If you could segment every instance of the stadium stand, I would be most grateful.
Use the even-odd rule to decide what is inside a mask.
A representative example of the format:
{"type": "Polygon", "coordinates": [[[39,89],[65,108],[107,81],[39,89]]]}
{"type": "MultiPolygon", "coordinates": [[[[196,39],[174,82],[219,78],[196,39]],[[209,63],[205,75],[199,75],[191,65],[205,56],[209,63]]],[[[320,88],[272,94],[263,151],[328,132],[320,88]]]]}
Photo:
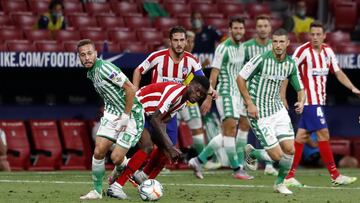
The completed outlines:
{"type": "Polygon", "coordinates": [[[69,41],[76,41],[81,39],[80,32],[75,30],[76,31],[68,30],[59,30],[54,33],[54,39],[60,42],[69,41]]]}
{"type": "Polygon", "coordinates": [[[29,11],[27,4],[27,2],[23,0],[11,0],[13,1],[2,0],[1,3],[2,8],[5,13],[10,13],[16,11],[29,11]]]}
{"type": "Polygon", "coordinates": [[[137,40],[136,34],[135,31],[126,31],[118,30],[116,31],[109,31],[109,33],[108,33],[110,41],[125,42],[132,42],[137,40]]]}
{"type": "Polygon", "coordinates": [[[330,143],[333,154],[342,155],[349,155],[351,154],[350,141],[351,140],[343,139],[332,138],[331,140],[330,138],[330,143]]]}
{"type": "Polygon", "coordinates": [[[28,1],[29,6],[31,11],[35,14],[40,15],[48,11],[49,3],[49,1],[45,0],[30,0],[32,1],[28,1]]]}
{"type": "Polygon", "coordinates": [[[17,52],[26,51],[36,51],[36,47],[35,46],[32,42],[28,41],[18,41],[14,40],[16,41],[7,41],[8,50],[11,51],[17,52]]]}
{"type": "Polygon", "coordinates": [[[335,20],[335,29],[338,30],[343,30],[350,31],[354,30],[355,27],[359,18],[358,19],[357,8],[357,3],[354,1],[336,1],[335,6],[334,12],[335,20]]]}
{"type": "Polygon", "coordinates": [[[109,16],[96,16],[96,17],[98,24],[99,25],[104,29],[109,29],[109,28],[113,29],[119,27],[125,27],[125,23],[123,19],[124,18],[119,17],[109,16]]]}
{"type": "Polygon", "coordinates": [[[105,13],[106,14],[111,13],[112,11],[109,4],[105,3],[92,3],[90,2],[85,4],[85,10],[88,14],[93,15],[105,13]]]}
{"type": "Polygon", "coordinates": [[[30,41],[45,40],[51,40],[52,38],[51,34],[49,30],[33,30],[29,29],[31,30],[27,30],[24,32],[25,34],[26,39],[30,41]]]}
{"type": "Polygon", "coordinates": [[[44,52],[60,52],[65,51],[65,50],[62,44],[57,42],[58,41],[50,40],[41,40],[39,41],[35,41],[34,43],[36,47],[37,51],[44,52]]]}

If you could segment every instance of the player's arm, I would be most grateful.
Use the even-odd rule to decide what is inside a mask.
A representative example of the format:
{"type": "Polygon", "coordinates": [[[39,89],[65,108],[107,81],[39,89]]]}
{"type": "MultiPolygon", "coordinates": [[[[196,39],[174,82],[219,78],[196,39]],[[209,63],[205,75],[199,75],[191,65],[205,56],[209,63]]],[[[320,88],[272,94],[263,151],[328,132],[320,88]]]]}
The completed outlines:
{"type": "Polygon", "coordinates": [[[283,103],[286,109],[290,109],[289,108],[286,97],[286,92],[288,84],[288,79],[286,79],[286,81],[285,79],[281,85],[280,90],[280,96],[281,100],[283,103]]]}
{"type": "Polygon", "coordinates": [[[138,89],[139,89],[140,82],[142,77],[140,72],[139,68],[137,68],[134,70],[133,77],[133,84],[137,90],[138,89]]]}
{"type": "Polygon", "coordinates": [[[337,79],[338,79],[341,84],[342,84],[350,90],[355,94],[360,97],[360,90],[353,85],[353,84],[343,71],[340,68],[339,70],[335,72],[335,75],[337,79]]]}
{"type": "Polygon", "coordinates": [[[128,79],[122,86],[125,92],[125,104],[124,113],[127,113],[125,114],[130,115],[132,107],[134,103],[134,100],[136,92],[136,88],[128,79]]]}
{"type": "Polygon", "coordinates": [[[289,79],[290,83],[297,92],[297,102],[294,104],[296,113],[301,114],[303,110],[305,101],[305,96],[304,87],[301,80],[298,70],[294,62],[293,65],[293,69],[291,73],[290,74],[289,79]]]}
{"type": "Polygon", "coordinates": [[[134,71],[133,76],[133,84],[136,88],[136,90],[139,89],[140,85],[140,82],[143,74],[144,74],[150,70],[154,67],[154,54],[150,54],[134,71]]]}

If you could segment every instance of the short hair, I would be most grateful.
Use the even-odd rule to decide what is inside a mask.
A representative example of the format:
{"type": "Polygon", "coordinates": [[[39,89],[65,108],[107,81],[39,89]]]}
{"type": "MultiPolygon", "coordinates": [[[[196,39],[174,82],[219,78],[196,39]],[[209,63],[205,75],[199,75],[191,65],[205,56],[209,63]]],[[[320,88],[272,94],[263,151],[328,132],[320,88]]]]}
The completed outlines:
{"type": "Polygon", "coordinates": [[[55,6],[59,4],[59,6],[60,4],[63,10],[64,8],[64,6],[62,0],[52,0],[50,3],[48,8],[50,9],[48,10],[51,10],[55,8],[55,6]]]}
{"type": "Polygon", "coordinates": [[[207,90],[210,88],[210,83],[208,78],[204,76],[196,76],[198,75],[194,76],[194,77],[191,82],[194,82],[199,84],[207,90]]]}
{"type": "Polygon", "coordinates": [[[187,38],[186,31],[182,26],[175,26],[174,28],[173,26],[170,30],[169,35],[169,39],[172,39],[173,34],[176,33],[184,33],[185,37],[186,38],[187,38]]]}
{"type": "Polygon", "coordinates": [[[186,33],[186,37],[188,38],[192,37],[193,39],[195,37],[195,33],[193,31],[189,30],[187,30],[186,33]]]}
{"type": "Polygon", "coordinates": [[[79,41],[78,40],[77,46],[77,50],[79,50],[79,48],[85,45],[91,44],[95,49],[95,45],[93,41],[89,39],[83,39],[79,41]]]}
{"type": "Polygon", "coordinates": [[[231,17],[229,21],[229,28],[231,28],[234,22],[237,22],[242,24],[245,25],[245,19],[241,17],[238,17],[234,16],[236,17],[231,17]]]}
{"type": "Polygon", "coordinates": [[[259,20],[268,20],[270,22],[271,21],[271,17],[270,16],[265,14],[260,14],[262,15],[258,15],[256,18],[256,22],[259,20]]]}
{"type": "Polygon", "coordinates": [[[273,35],[278,36],[282,36],[283,35],[288,36],[288,32],[284,29],[282,28],[280,28],[276,30],[273,34],[273,35]]]}
{"type": "Polygon", "coordinates": [[[319,21],[315,21],[310,24],[310,29],[314,27],[318,28],[322,28],[323,32],[325,32],[325,27],[323,23],[319,21]]]}

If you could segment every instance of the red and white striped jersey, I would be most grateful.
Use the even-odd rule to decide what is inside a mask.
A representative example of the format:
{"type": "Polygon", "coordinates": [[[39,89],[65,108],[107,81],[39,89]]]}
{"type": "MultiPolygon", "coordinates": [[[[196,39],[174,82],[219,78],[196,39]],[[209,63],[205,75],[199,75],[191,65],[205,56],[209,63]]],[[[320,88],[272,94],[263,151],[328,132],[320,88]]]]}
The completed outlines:
{"type": "Polygon", "coordinates": [[[297,66],[303,83],[306,95],[306,100],[305,105],[325,105],[326,95],[326,85],[327,77],[329,72],[334,73],[340,70],[336,57],[332,49],[326,44],[322,45],[320,53],[316,50],[312,49],[310,41],[296,48],[292,58],[295,60],[297,66]]]}
{"type": "Polygon", "coordinates": [[[154,83],[143,87],[136,92],[136,95],[143,107],[147,116],[153,115],[158,108],[162,114],[166,115],[170,114],[171,117],[175,115],[177,111],[183,108],[186,104],[186,100],[183,100],[182,98],[188,87],[184,85],[173,82],[163,82],[159,83],[154,83]]]}
{"type": "Polygon", "coordinates": [[[201,70],[201,66],[197,58],[190,53],[185,51],[183,57],[179,63],[174,63],[173,59],[171,58],[169,49],[164,49],[151,53],[138,67],[141,74],[144,74],[153,68],[152,77],[152,83],[161,82],[165,82],[170,81],[178,83],[182,83],[187,77],[191,72],[195,72],[201,70]]]}

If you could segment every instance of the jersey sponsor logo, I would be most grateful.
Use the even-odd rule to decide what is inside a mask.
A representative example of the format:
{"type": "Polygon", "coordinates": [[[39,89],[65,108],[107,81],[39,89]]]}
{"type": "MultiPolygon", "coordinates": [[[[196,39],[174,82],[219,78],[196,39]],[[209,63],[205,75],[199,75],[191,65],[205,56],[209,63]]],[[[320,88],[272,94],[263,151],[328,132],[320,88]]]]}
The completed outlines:
{"type": "Polygon", "coordinates": [[[287,78],[285,76],[275,75],[269,75],[265,74],[261,76],[263,77],[263,78],[271,80],[284,80],[287,78]]]}
{"type": "Polygon", "coordinates": [[[314,68],[316,69],[312,69],[312,75],[315,76],[327,76],[329,72],[329,69],[327,68],[314,68]]]}
{"type": "Polygon", "coordinates": [[[179,84],[182,84],[184,80],[185,79],[177,78],[168,77],[164,77],[162,78],[163,82],[175,82],[179,84]]]}
{"type": "Polygon", "coordinates": [[[182,70],[183,74],[186,75],[188,74],[188,68],[187,67],[183,67],[182,70]]]}

